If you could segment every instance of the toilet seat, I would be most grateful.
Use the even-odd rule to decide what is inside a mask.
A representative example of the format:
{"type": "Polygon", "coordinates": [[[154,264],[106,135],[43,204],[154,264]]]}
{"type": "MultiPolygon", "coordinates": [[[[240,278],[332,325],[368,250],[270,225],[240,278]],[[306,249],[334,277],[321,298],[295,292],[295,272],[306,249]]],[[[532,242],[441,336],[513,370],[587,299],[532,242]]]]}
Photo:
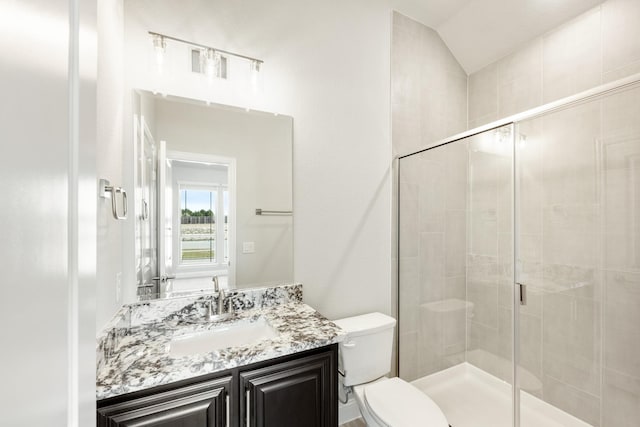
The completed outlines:
{"type": "Polygon", "coordinates": [[[381,426],[396,427],[414,426],[418,425],[428,427],[449,427],[448,423],[440,408],[428,396],[412,385],[399,378],[395,377],[387,380],[374,383],[364,387],[364,402],[370,414],[381,426]]]}

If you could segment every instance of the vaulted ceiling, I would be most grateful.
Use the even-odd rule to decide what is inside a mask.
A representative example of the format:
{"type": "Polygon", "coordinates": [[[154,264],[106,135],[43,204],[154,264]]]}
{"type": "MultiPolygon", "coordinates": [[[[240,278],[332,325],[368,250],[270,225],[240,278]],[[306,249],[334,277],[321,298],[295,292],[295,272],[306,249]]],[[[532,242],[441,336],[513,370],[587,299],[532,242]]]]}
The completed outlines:
{"type": "Polygon", "coordinates": [[[428,26],[437,31],[467,73],[472,73],[516,50],[522,44],[550,30],[588,10],[600,4],[603,0],[391,0],[394,9],[428,26]]]}

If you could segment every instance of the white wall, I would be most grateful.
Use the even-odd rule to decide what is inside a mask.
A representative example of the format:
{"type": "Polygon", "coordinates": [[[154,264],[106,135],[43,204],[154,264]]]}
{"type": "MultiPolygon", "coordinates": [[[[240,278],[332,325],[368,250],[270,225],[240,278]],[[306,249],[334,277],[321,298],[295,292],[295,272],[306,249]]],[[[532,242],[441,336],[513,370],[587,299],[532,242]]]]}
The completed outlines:
{"type": "MultiPolygon", "coordinates": [[[[156,141],[166,141],[168,150],[215,155],[236,159],[236,255],[234,260],[236,267],[236,287],[258,286],[263,283],[293,281],[293,247],[292,218],[285,216],[255,216],[255,208],[269,210],[292,210],[292,119],[288,116],[254,112],[166,100],[156,99],[156,141]],[[255,253],[247,254],[242,253],[242,242],[255,242],[255,253]]],[[[177,178],[177,171],[174,167],[173,178],[177,178]]]]}
{"type": "MultiPolygon", "coordinates": [[[[123,186],[124,182],[122,161],[123,157],[124,94],[123,47],[123,0],[98,1],[98,69],[97,92],[97,138],[96,151],[97,163],[96,171],[99,178],[106,178],[115,186],[123,186]]],[[[121,305],[123,300],[122,295],[117,295],[116,282],[119,274],[121,286],[127,286],[122,282],[123,262],[123,235],[125,222],[114,220],[111,211],[111,200],[99,198],[97,202],[97,272],[96,297],[99,302],[96,312],[96,330],[99,331],[121,305]]],[[[133,188],[125,188],[132,197],[133,188]]]]}
{"type": "MultiPolygon", "coordinates": [[[[390,159],[391,155],[389,94],[390,66],[389,58],[391,13],[386,0],[302,2],[292,0],[229,2],[196,0],[177,3],[167,0],[128,0],[125,4],[125,27],[127,75],[129,86],[151,90],[164,88],[153,87],[146,75],[150,44],[146,31],[152,30],[264,59],[264,95],[258,99],[251,99],[251,107],[288,114],[294,117],[294,277],[305,284],[305,300],[329,317],[334,318],[376,310],[390,312],[390,159]]],[[[166,83],[166,93],[195,98],[202,92],[187,78],[180,83],[166,83]]],[[[243,93],[217,101],[239,105],[249,101],[243,93]]]]}
{"type": "Polygon", "coordinates": [[[2,295],[0,299],[2,356],[0,375],[3,385],[0,395],[2,403],[2,424],[9,426],[91,426],[95,421],[95,343],[94,338],[95,282],[95,77],[95,3],[81,1],[77,7],[66,0],[31,0],[16,2],[0,2],[0,86],[3,96],[0,106],[0,192],[3,201],[0,213],[0,255],[2,262],[2,295]],[[78,21],[70,20],[70,12],[79,13],[78,21]],[[79,22],[81,32],[74,26],[72,22],[79,22]]]}

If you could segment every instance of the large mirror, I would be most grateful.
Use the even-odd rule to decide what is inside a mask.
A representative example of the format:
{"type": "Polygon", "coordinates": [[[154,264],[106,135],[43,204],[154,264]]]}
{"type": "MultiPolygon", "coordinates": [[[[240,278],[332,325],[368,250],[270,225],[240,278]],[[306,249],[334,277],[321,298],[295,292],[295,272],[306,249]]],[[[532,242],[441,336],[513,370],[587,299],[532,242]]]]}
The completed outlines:
{"type": "Polygon", "coordinates": [[[255,111],[135,90],[133,94],[134,125],[135,225],[135,244],[137,295],[140,300],[177,296],[212,290],[214,276],[223,288],[239,288],[293,281],[292,188],[292,117],[255,111]]]}

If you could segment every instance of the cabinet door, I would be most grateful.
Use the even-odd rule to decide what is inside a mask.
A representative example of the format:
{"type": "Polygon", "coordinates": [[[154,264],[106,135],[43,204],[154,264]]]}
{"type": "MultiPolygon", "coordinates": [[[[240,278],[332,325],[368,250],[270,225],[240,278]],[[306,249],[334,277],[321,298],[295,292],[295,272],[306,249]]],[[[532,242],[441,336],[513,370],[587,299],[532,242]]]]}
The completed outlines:
{"type": "Polygon", "coordinates": [[[229,396],[231,389],[231,376],[222,378],[172,390],[103,407],[98,409],[98,427],[229,427],[229,396]]]}
{"type": "Polygon", "coordinates": [[[334,350],[250,371],[240,373],[240,389],[242,393],[240,407],[241,426],[252,427],[337,427],[337,399],[336,394],[337,378],[336,355],[334,350]]]}

